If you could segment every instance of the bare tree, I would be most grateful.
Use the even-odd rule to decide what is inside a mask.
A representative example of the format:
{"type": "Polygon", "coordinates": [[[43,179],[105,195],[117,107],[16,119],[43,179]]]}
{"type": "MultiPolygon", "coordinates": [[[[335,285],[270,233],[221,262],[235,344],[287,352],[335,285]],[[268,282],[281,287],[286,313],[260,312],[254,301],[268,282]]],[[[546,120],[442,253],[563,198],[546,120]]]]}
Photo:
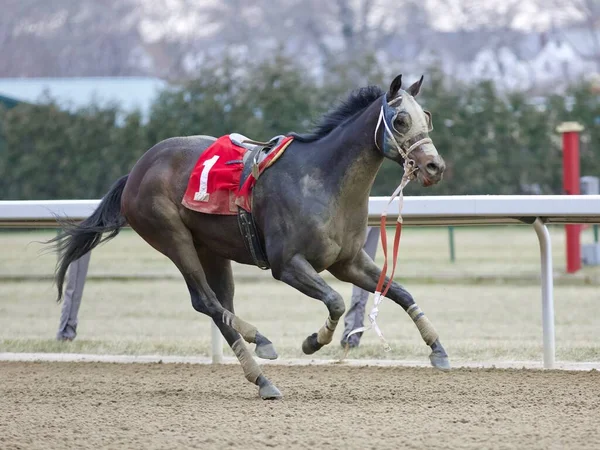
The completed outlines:
{"type": "Polygon", "coordinates": [[[276,49],[300,59],[309,70],[363,60],[367,54],[393,55],[392,60],[410,60],[403,57],[408,48],[425,45],[428,37],[429,14],[420,0],[328,0],[215,0],[202,2],[195,0],[68,0],[4,0],[0,23],[0,47],[3,57],[12,63],[0,66],[0,76],[88,76],[141,75],[150,74],[172,78],[192,77],[206,57],[242,52],[249,58],[262,59],[276,49]]]}
{"type": "Polygon", "coordinates": [[[411,43],[424,41],[429,24],[429,15],[422,1],[416,0],[399,1],[391,0],[283,0],[276,2],[268,0],[218,0],[211,4],[197,7],[202,9],[207,21],[217,26],[219,31],[211,39],[220,39],[230,45],[234,44],[246,46],[250,52],[259,55],[267,43],[282,48],[290,54],[296,55],[310,65],[321,64],[328,65],[361,59],[364,55],[388,51],[391,46],[401,47],[398,37],[412,30],[411,43]]]}
{"type": "Polygon", "coordinates": [[[518,85],[521,89],[528,84],[532,86],[535,82],[536,76],[530,61],[531,55],[521,53],[521,43],[532,30],[521,30],[520,28],[531,13],[531,9],[536,7],[533,1],[525,2],[521,0],[505,0],[501,2],[493,2],[477,0],[437,0],[439,9],[444,9],[451,22],[451,27],[456,35],[456,41],[461,44],[454,51],[459,57],[461,69],[474,68],[473,64],[480,64],[477,69],[482,72],[468,72],[467,77],[485,76],[493,78],[497,84],[509,88],[518,85]]]}
{"type": "Polygon", "coordinates": [[[135,4],[128,0],[107,0],[100,2],[93,0],[82,0],[75,2],[68,0],[4,0],[0,17],[0,46],[4,60],[11,63],[0,65],[0,76],[43,76],[122,75],[142,72],[129,64],[131,48],[138,44],[139,37],[135,28],[128,20],[135,11],[135,4]]]}

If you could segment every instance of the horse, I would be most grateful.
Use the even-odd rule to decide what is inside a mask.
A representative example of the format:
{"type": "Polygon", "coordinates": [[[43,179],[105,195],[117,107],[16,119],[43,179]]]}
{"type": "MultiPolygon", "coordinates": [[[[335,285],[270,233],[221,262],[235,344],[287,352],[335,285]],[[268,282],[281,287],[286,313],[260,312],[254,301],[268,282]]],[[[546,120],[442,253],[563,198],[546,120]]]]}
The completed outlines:
{"type": "MultiPolygon", "coordinates": [[[[431,113],[423,109],[416,100],[423,82],[423,76],[404,91],[401,73],[392,80],[387,91],[373,85],[356,89],[321,117],[312,130],[304,134],[290,132],[291,143],[277,161],[260,175],[252,191],[252,214],[259,242],[274,278],[323,303],[328,311],[328,317],[319,331],[308,336],[301,345],[304,354],[312,354],[331,342],[336,327],[345,310],[344,298],[323,280],[320,273],[326,270],[340,280],[374,293],[382,272],[362,249],[367,227],[369,194],[377,173],[385,157],[415,171],[414,177],[424,188],[442,181],[445,164],[428,134],[433,129],[431,113]]],[[[206,214],[183,207],[182,200],[192,169],[201,155],[217,139],[211,136],[195,135],[169,138],[155,144],[142,155],[128,174],[115,181],[92,214],[80,223],[64,222],[62,232],[50,241],[59,255],[55,276],[59,302],[68,265],[102,243],[115,237],[121,228],[128,225],[151,246],[174,262],[186,282],[194,309],[212,319],[237,357],[247,380],[258,387],[261,399],[281,399],[281,391],[264,375],[244,341],[255,344],[255,355],[264,359],[276,359],[278,355],[272,342],[254,326],[235,314],[232,261],[247,265],[258,265],[255,256],[248,250],[238,216],[206,214]]],[[[442,369],[449,369],[449,358],[433,326],[407,290],[393,281],[384,295],[402,307],[410,316],[431,352],[429,356],[432,366],[442,369]]]]}

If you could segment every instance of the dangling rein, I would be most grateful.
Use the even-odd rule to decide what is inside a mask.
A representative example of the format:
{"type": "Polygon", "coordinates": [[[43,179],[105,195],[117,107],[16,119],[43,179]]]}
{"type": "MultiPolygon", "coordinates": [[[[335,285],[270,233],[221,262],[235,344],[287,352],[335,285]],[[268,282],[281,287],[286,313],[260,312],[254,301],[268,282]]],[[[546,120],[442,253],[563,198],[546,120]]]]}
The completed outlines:
{"type": "Polygon", "coordinates": [[[361,327],[353,330],[348,334],[347,339],[353,334],[366,331],[373,328],[382,342],[383,343],[384,351],[389,352],[391,348],[384,337],[383,334],[376,321],[379,311],[378,307],[387,293],[391,285],[396,268],[403,221],[401,214],[403,203],[403,190],[410,181],[416,169],[406,162],[411,160],[405,160],[404,167],[405,171],[401,182],[390,198],[381,215],[380,226],[381,241],[385,260],[374,295],[374,304],[368,316],[371,325],[367,327],[361,327]],[[392,271],[388,282],[384,290],[383,289],[388,266],[387,235],[386,232],[386,222],[388,209],[390,205],[397,196],[399,196],[399,210],[394,239],[393,250],[393,260],[392,271]]]}
{"type": "Polygon", "coordinates": [[[377,133],[381,122],[384,123],[386,133],[402,156],[404,160],[403,168],[404,172],[401,182],[391,196],[384,209],[381,215],[380,226],[381,241],[385,260],[374,295],[374,303],[368,317],[371,325],[367,327],[362,327],[352,330],[346,338],[346,349],[344,357],[347,355],[349,349],[348,340],[350,336],[356,333],[363,332],[373,328],[382,342],[383,343],[384,351],[389,352],[391,348],[384,337],[376,321],[379,311],[378,307],[387,293],[391,285],[396,268],[403,221],[401,214],[404,200],[403,190],[410,181],[415,178],[414,174],[418,169],[415,165],[415,161],[408,158],[409,153],[421,145],[427,143],[431,143],[430,138],[425,138],[418,141],[411,145],[406,151],[399,145],[389,127],[384,114],[384,105],[382,107],[378,123],[375,132],[375,141],[377,148],[377,133]],[[397,196],[399,196],[399,210],[395,233],[393,249],[393,263],[391,275],[385,289],[383,289],[388,266],[386,223],[388,209],[390,205],[397,196]]]}

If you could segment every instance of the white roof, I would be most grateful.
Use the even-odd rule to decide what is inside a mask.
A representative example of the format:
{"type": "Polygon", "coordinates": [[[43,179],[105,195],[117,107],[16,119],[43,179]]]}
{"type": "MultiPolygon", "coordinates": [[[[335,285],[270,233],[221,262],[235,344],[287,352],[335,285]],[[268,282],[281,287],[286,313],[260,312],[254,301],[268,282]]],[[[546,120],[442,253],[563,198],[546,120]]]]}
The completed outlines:
{"type": "Polygon", "coordinates": [[[31,103],[39,103],[43,101],[46,92],[63,107],[67,109],[77,108],[89,105],[93,101],[103,105],[114,102],[119,104],[121,108],[127,111],[138,109],[146,116],[153,101],[161,90],[167,87],[167,83],[158,78],[142,77],[84,77],[82,78],[0,78],[0,95],[31,103]]]}

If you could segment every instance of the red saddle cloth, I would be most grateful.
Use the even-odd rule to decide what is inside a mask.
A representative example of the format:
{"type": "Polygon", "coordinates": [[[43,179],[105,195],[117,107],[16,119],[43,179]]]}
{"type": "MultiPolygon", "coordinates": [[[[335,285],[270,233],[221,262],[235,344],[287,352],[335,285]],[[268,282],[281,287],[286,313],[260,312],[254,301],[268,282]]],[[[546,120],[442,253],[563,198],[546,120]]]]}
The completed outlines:
{"type": "MultiPolygon", "coordinates": [[[[217,139],[199,158],[191,173],[186,191],[182,200],[183,205],[192,210],[207,214],[230,215],[236,215],[238,205],[251,213],[252,203],[251,193],[257,179],[251,173],[240,188],[240,181],[244,165],[243,160],[244,156],[248,150],[232,141],[229,134],[217,139]]],[[[291,142],[293,137],[285,137],[275,149],[271,150],[265,158],[258,164],[258,177],[267,168],[275,162],[291,142]]]]}

